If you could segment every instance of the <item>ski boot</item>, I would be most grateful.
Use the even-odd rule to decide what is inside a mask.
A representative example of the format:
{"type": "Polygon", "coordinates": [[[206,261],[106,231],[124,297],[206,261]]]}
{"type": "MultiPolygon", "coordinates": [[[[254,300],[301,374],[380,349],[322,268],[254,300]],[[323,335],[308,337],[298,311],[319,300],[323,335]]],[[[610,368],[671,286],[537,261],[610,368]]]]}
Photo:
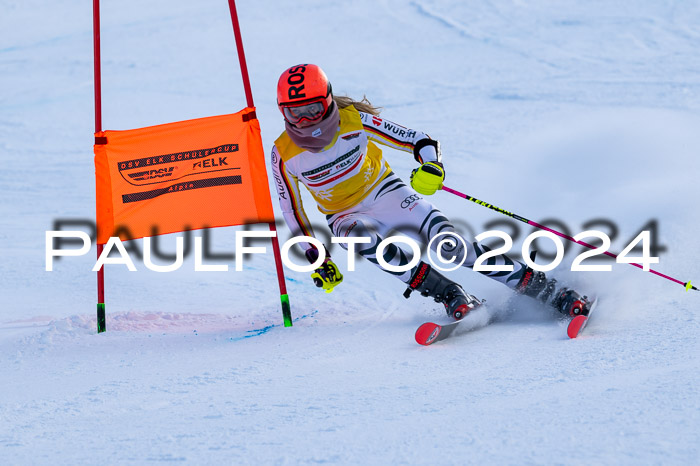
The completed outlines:
{"type": "Polygon", "coordinates": [[[435,301],[443,304],[447,314],[456,320],[460,320],[470,311],[484,303],[475,297],[464,292],[460,285],[448,279],[432,268],[426,262],[421,262],[408,283],[408,287],[404,293],[404,297],[408,298],[413,291],[418,291],[422,296],[433,297],[435,301]]]}
{"type": "Polygon", "coordinates": [[[543,272],[535,271],[531,267],[526,267],[524,274],[515,289],[519,293],[534,298],[554,308],[561,313],[567,316],[574,317],[578,315],[583,315],[587,316],[590,310],[591,302],[587,296],[583,296],[572,289],[564,287],[555,292],[557,280],[552,278],[548,280],[543,272]]]}
{"type": "Polygon", "coordinates": [[[587,296],[583,296],[571,289],[564,287],[557,292],[553,298],[550,304],[551,305],[560,312],[573,318],[579,315],[589,316],[591,302],[587,296]]]}

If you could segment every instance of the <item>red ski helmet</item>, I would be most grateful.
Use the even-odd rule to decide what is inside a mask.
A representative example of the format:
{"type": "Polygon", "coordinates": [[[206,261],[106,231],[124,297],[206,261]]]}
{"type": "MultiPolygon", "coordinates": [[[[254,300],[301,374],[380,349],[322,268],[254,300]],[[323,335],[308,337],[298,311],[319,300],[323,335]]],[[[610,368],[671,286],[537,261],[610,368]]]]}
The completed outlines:
{"type": "Polygon", "coordinates": [[[315,123],[321,120],[327,113],[333,101],[331,84],[322,69],[316,65],[310,64],[301,64],[289,68],[283,72],[278,81],[277,92],[277,99],[278,107],[287,121],[294,125],[306,121],[310,123],[315,123]]]}

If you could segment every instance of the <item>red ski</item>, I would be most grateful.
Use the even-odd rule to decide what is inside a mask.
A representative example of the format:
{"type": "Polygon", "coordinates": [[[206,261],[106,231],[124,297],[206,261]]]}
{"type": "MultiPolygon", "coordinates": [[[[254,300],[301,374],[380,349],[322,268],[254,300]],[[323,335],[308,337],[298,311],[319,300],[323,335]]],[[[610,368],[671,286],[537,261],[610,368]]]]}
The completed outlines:
{"type": "Polygon", "coordinates": [[[422,345],[427,346],[435,342],[447,338],[462,321],[462,320],[442,325],[431,322],[427,322],[421,325],[417,330],[415,334],[416,342],[422,345]]]}
{"type": "Polygon", "coordinates": [[[567,333],[568,337],[572,339],[577,337],[580,333],[586,326],[590,317],[591,313],[595,308],[598,301],[597,297],[592,303],[586,315],[579,315],[573,318],[569,324],[567,328],[567,333]]]}
{"type": "MultiPolygon", "coordinates": [[[[446,338],[456,329],[458,325],[466,320],[463,319],[442,325],[431,322],[427,322],[421,325],[417,330],[415,334],[416,342],[422,345],[427,346],[435,342],[446,338]]],[[[484,304],[485,304],[486,300],[480,300],[472,295],[467,295],[470,299],[468,310],[464,313],[469,313],[473,312],[484,304]]]]}
{"type": "MultiPolygon", "coordinates": [[[[459,325],[466,320],[457,321],[445,324],[439,324],[431,322],[427,322],[419,326],[415,334],[415,339],[418,344],[426,346],[445,339],[450,336],[459,325]]],[[[573,318],[569,324],[567,330],[567,335],[572,339],[577,337],[583,330],[587,324],[591,314],[597,305],[598,299],[594,299],[585,315],[579,315],[573,318]]]]}

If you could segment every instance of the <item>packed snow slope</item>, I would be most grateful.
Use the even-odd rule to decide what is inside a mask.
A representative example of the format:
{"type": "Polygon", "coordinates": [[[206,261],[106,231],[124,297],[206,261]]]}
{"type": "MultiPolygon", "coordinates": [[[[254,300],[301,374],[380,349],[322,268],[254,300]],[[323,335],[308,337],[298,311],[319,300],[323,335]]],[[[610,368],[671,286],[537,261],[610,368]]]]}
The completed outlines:
{"type": "MultiPolygon", "coordinates": [[[[562,320],[466,268],[449,274],[489,304],[469,317],[468,332],[425,349],[412,340],[416,326],[427,320],[447,321],[439,305],[417,296],[404,300],[402,283],[363,261],[331,295],[316,290],[307,274],[286,271],[295,326],[283,328],[272,254],[247,260],[245,270],[214,273],[195,273],[192,256],[178,272],[157,274],[137,260],[137,273],[120,266],[107,266],[107,333],[96,335],[94,255],[57,260],[53,273],[45,271],[44,235],[58,219],[94,218],[92,24],[89,1],[1,0],[0,5],[0,273],[0,463],[5,464],[114,464],[177,461],[193,464],[698,464],[700,428],[698,337],[700,294],[625,264],[613,264],[612,272],[572,273],[569,268],[579,250],[573,246],[553,274],[602,300],[583,337],[568,341],[562,320]]],[[[441,140],[449,186],[536,221],[556,220],[573,234],[592,228],[614,236],[611,250],[620,252],[641,229],[655,227],[660,259],[655,268],[683,281],[700,279],[698,264],[700,111],[700,7],[693,2],[379,0],[280,2],[260,0],[237,5],[266,153],[284,126],[275,104],[275,82],[283,69],[301,62],[317,63],[327,71],[336,93],[368,98],[385,109],[382,116],[441,140]]],[[[226,1],[126,1],[102,3],[104,129],[126,129],[238,111],[245,101],[226,1]]],[[[511,253],[518,258],[522,241],[532,229],[496,223],[507,218],[441,191],[430,199],[468,236],[496,228],[518,237],[511,253]]],[[[213,252],[232,255],[234,227],[211,232],[213,252]]],[[[411,155],[386,149],[385,157],[405,180],[415,164],[411,155]]],[[[324,219],[306,196],[307,212],[325,240],[324,219]]],[[[176,235],[160,239],[162,250],[173,252],[176,235]]],[[[334,249],[334,259],[346,271],[346,255],[334,249]]]]}

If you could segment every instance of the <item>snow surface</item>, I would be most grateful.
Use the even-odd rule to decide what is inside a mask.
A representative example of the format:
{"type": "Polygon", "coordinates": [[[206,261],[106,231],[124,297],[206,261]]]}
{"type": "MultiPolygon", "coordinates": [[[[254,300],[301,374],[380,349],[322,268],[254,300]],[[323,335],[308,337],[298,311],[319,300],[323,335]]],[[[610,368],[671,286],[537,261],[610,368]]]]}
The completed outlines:
{"type": "MultiPolygon", "coordinates": [[[[413,332],[423,321],[444,319],[440,307],[418,296],[404,301],[401,284],[365,262],[330,296],[316,290],[306,274],[286,271],[295,327],[282,327],[272,254],[251,259],[243,272],[216,273],[194,273],[192,258],[177,272],[164,274],[107,267],[107,333],[96,335],[94,255],[59,260],[53,272],[44,272],[44,235],[56,219],[90,219],[94,217],[92,23],[89,1],[1,0],[0,5],[0,293],[0,464],[99,464],[177,461],[193,464],[699,464],[700,414],[698,340],[700,294],[626,265],[615,265],[612,272],[574,273],[567,270],[577,251],[573,248],[555,274],[602,297],[584,337],[568,341],[564,322],[468,269],[450,274],[471,292],[490,301],[487,309],[469,316],[472,331],[424,349],[414,343],[413,332]]],[[[339,93],[367,97],[384,108],[384,117],[429,133],[442,142],[449,186],[537,221],[555,217],[577,234],[591,218],[611,219],[620,230],[611,248],[619,252],[651,218],[659,222],[659,242],[666,248],[656,269],[682,280],[697,280],[700,120],[700,7],[694,2],[380,0],[280,2],[239,2],[239,15],[266,151],[283,127],[275,102],[275,83],[282,69],[302,61],[321,64],[339,93]]],[[[122,0],[102,4],[104,129],[125,129],[237,111],[245,104],[226,1],[122,0]]],[[[502,216],[443,192],[432,199],[455,223],[478,233],[502,216]]],[[[233,227],[212,232],[215,253],[233,253],[233,227]]],[[[406,178],[415,161],[406,153],[384,151],[394,170],[406,178]]],[[[307,195],[308,215],[321,226],[324,221],[307,195]]],[[[162,239],[163,250],[173,251],[176,234],[162,239]]]]}

